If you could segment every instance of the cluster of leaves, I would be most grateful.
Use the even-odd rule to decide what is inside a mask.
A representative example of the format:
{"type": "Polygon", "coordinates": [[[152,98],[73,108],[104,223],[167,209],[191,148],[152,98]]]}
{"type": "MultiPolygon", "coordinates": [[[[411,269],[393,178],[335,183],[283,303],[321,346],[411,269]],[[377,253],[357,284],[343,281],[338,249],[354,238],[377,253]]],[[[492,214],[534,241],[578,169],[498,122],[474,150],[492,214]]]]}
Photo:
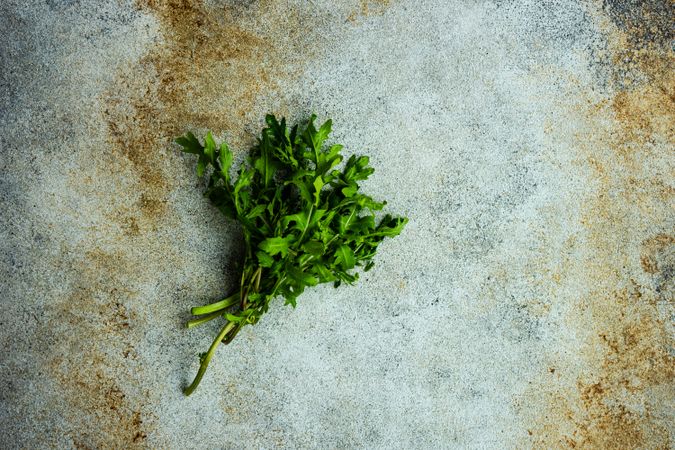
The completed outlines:
{"type": "Polygon", "coordinates": [[[239,290],[229,297],[209,305],[192,308],[191,313],[198,317],[187,323],[191,327],[222,316],[227,321],[207,352],[201,355],[201,364],[196,379],[184,390],[188,396],[198,385],[219,342],[230,343],[244,325],[255,324],[266,311],[274,298],[282,296],[287,304],[296,305],[296,300],[306,287],[328,282],[336,284],[356,282],[359,275],[352,270],[361,265],[366,271],[373,267],[373,258],[379,243],[386,237],[397,236],[402,230],[408,219],[385,214],[376,225],[375,211],[382,209],[385,204],[359,192],[359,181],[367,179],[374,171],[367,156],[351,156],[340,171],[336,168],[343,160],[341,145],[324,145],[333,125],[330,119],[316,130],[314,114],[305,125],[287,128],[285,120],[268,114],[266,125],[252,150],[247,163],[242,165],[235,180],[231,175],[233,155],[225,142],[218,146],[209,131],[202,144],[191,132],[177,139],[183,151],[198,155],[197,176],[208,175],[208,187],[204,195],[226,216],[236,220],[241,224],[245,241],[245,257],[239,290]]]}

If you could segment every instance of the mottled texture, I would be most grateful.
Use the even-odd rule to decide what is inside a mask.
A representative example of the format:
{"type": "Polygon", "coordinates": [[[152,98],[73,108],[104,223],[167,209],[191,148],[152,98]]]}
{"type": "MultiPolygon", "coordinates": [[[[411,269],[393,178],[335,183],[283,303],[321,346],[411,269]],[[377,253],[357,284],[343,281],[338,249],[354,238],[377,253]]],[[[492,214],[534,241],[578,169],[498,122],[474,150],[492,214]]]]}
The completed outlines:
{"type": "Polygon", "coordinates": [[[675,445],[674,327],[675,217],[675,101],[674,8],[672,0],[628,1],[265,0],[34,0],[0,2],[0,298],[0,380],[0,448],[277,448],[441,448],[669,448],[675,445]],[[231,346],[220,348],[198,392],[188,399],[179,390],[195,375],[198,352],[207,349],[218,323],[188,331],[182,327],[190,306],[220,298],[235,288],[241,247],[239,230],[209,206],[194,175],[194,160],[181,155],[171,139],[185,131],[212,129],[218,138],[227,138],[241,159],[269,111],[295,120],[312,112],[334,121],[335,140],[345,144],[347,153],[368,153],[377,171],[364,188],[411,221],[401,236],[382,245],[375,268],[351,288],[322,286],[304,293],[295,311],[278,303],[257,326],[245,329],[231,346]]]}

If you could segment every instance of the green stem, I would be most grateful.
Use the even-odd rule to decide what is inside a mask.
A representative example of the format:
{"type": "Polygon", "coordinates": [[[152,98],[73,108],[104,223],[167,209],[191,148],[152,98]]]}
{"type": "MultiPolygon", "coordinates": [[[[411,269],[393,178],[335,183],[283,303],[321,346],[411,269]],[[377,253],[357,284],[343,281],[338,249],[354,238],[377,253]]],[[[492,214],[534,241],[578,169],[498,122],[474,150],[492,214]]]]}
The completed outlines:
{"type": "Polygon", "coordinates": [[[341,235],[337,234],[331,238],[325,245],[326,250],[334,240],[340,236],[341,235]]]}
{"type": "Polygon", "coordinates": [[[240,323],[234,330],[230,336],[223,340],[223,343],[226,345],[230,343],[234,339],[237,334],[242,328],[245,325],[242,323],[240,323]]]}
{"type": "Polygon", "coordinates": [[[262,271],[262,267],[259,267],[257,271],[257,275],[255,279],[255,292],[258,292],[260,284],[262,271]]]}
{"type": "Polygon", "coordinates": [[[276,283],[273,288],[271,295],[268,297],[273,298],[276,294],[276,292],[279,286],[285,281],[286,277],[285,274],[282,278],[278,279],[276,283]]]}
{"type": "Polygon", "coordinates": [[[309,212],[306,226],[303,229],[299,239],[298,240],[299,243],[303,241],[302,240],[308,228],[311,221],[312,214],[314,213],[314,205],[312,205],[309,212]]]}
{"type": "Polygon", "coordinates": [[[208,314],[203,316],[199,318],[193,319],[187,322],[187,328],[192,328],[196,326],[222,316],[225,313],[221,310],[208,314]]]}
{"type": "Polygon", "coordinates": [[[184,389],[184,393],[187,397],[192,394],[199,384],[215,351],[220,343],[230,331],[234,328],[236,324],[232,322],[228,322],[223,328],[211,345],[207,353],[201,361],[200,367],[196,376],[192,383],[188,387],[184,389]]]}
{"type": "Polygon", "coordinates": [[[203,306],[199,307],[194,307],[190,310],[192,315],[200,315],[207,314],[225,309],[237,303],[239,295],[239,292],[238,292],[218,302],[203,306]]]}
{"type": "Polygon", "coordinates": [[[258,292],[261,275],[262,267],[259,266],[253,274],[249,280],[247,286],[241,291],[245,294],[241,296],[241,309],[246,310],[248,306],[248,296],[252,288],[254,288],[253,292],[256,293],[258,292]]]}

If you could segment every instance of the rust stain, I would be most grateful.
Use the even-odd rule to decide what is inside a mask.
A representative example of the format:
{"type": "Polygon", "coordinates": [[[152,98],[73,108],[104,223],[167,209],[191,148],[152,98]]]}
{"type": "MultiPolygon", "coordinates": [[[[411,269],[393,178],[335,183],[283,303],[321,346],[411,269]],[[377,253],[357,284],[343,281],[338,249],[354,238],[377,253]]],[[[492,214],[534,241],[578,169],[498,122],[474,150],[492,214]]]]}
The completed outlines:
{"type": "Polygon", "coordinates": [[[663,76],[646,86],[642,86],[630,91],[620,91],[612,100],[612,107],[626,139],[641,144],[647,143],[657,135],[672,140],[674,135],[675,111],[673,107],[675,103],[675,76],[671,73],[663,76]],[[660,111],[660,114],[653,114],[654,111],[660,111]]]}
{"type": "Polygon", "coordinates": [[[660,234],[644,241],[642,245],[642,252],[640,260],[643,270],[648,273],[654,275],[660,273],[666,273],[667,276],[672,277],[673,267],[668,265],[674,262],[665,260],[669,252],[672,253],[675,248],[675,236],[664,234],[660,234]]]}
{"type": "MultiPolygon", "coordinates": [[[[211,129],[216,135],[225,137],[234,149],[248,148],[266,112],[273,112],[289,116],[288,101],[284,95],[284,85],[298,78],[317,53],[331,32],[325,29],[325,12],[309,7],[292,6],[281,0],[265,0],[216,4],[199,0],[136,0],[137,7],[152,14],[159,22],[162,39],[132,66],[121,68],[115,81],[102,97],[102,115],[107,125],[109,139],[121,175],[136,180],[135,187],[125,187],[125,191],[136,199],[136,203],[113,207],[107,217],[116,224],[124,236],[133,238],[155,230],[170,211],[169,194],[175,187],[183,163],[171,143],[174,138],[186,131],[211,129]]],[[[390,0],[360,0],[351,18],[382,13],[390,6],[390,0]]],[[[106,165],[100,172],[110,171],[106,165]]]]}
{"type": "Polygon", "coordinates": [[[187,130],[210,129],[217,135],[225,135],[235,149],[248,146],[253,140],[252,133],[245,131],[255,129],[266,112],[286,113],[282,89],[284,83],[298,76],[319,40],[314,23],[319,17],[308,16],[280,1],[249,2],[246,6],[213,6],[198,0],[137,0],[138,8],[153,13],[160,25],[162,40],[134,65],[120,70],[116,80],[102,99],[103,114],[114,151],[126,164],[126,173],[137,180],[134,190],[140,194],[133,205],[116,208],[109,215],[110,219],[120,224],[127,236],[137,236],[155,229],[159,221],[169,213],[168,193],[174,188],[181,161],[171,144],[173,139],[187,130]]]}
{"type": "Polygon", "coordinates": [[[383,15],[391,5],[391,0],[359,0],[359,5],[347,16],[347,21],[354,24],[358,23],[359,19],[362,18],[375,15],[383,15]]]}
{"type": "MultiPolygon", "coordinates": [[[[70,428],[63,431],[77,448],[126,448],[143,443],[151,427],[143,420],[152,415],[145,408],[147,396],[137,385],[134,341],[138,338],[134,335],[141,320],[135,312],[126,306],[137,293],[123,287],[124,270],[133,266],[122,253],[105,251],[98,248],[84,252],[82,260],[54,268],[73,277],[68,297],[49,306],[50,320],[44,323],[39,335],[49,336],[54,344],[47,357],[48,376],[58,387],[59,396],[49,408],[60,411],[70,428]],[[67,402],[69,408],[63,408],[59,402],[67,402]]],[[[67,261],[66,257],[54,261],[67,261]]]]}
{"type": "MultiPolygon", "coordinates": [[[[171,141],[187,130],[213,129],[215,135],[225,137],[235,150],[249,147],[267,111],[289,116],[283,85],[299,77],[326,35],[323,16],[308,8],[291,7],[284,1],[229,2],[221,6],[199,0],[137,0],[137,7],[157,18],[161,34],[140,60],[120,68],[115,80],[99,100],[111,150],[89,155],[87,162],[93,166],[83,181],[81,171],[71,173],[70,184],[83,193],[83,198],[97,197],[98,204],[105,205],[104,220],[91,222],[77,248],[63,248],[61,256],[53,259],[54,273],[63,273],[69,285],[67,294],[49,304],[49,318],[40,334],[55,340],[45,362],[49,377],[59,393],[48,408],[64,411],[64,435],[69,437],[77,448],[123,448],[146,446],[155,420],[148,407],[150,394],[143,386],[143,366],[135,348],[149,326],[143,314],[155,307],[146,301],[147,291],[138,287],[149,276],[147,266],[164,267],[170,249],[160,240],[147,235],[171,226],[172,192],[184,177],[185,163],[171,141]]],[[[75,206],[68,206],[70,216],[81,217],[75,206]]]]}
{"type": "MultiPolygon", "coordinates": [[[[671,448],[668,408],[675,400],[673,385],[675,378],[675,357],[671,354],[672,338],[667,325],[669,317],[659,313],[659,307],[669,303],[672,308],[672,288],[660,290],[658,282],[645,287],[630,279],[627,286],[619,290],[600,288],[593,290],[575,306],[568,319],[568,326],[580,333],[589,329],[579,353],[584,362],[584,368],[569,366],[562,372],[549,366],[548,372],[560,376],[552,383],[540,378],[533,389],[537,392],[529,392],[526,402],[543,403],[543,409],[534,423],[528,422],[529,446],[552,448],[671,448]]],[[[643,243],[643,255],[658,262],[649,266],[658,268],[652,275],[655,280],[665,277],[673,281],[668,272],[675,262],[672,253],[675,248],[670,237],[660,235],[643,243]]],[[[606,272],[601,271],[588,274],[591,284],[622,284],[621,277],[611,274],[615,269],[607,267],[606,272]],[[609,280],[600,280],[603,275],[609,280]]]]}
{"type": "MultiPolygon", "coordinates": [[[[139,5],[153,12],[160,21],[166,42],[144,58],[142,65],[147,64],[156,76],[148,90],[156,94],[148,107],[148,98],[135,98],[135,109],[143,131],[147,132],[150,124],[157,131],[156,138],[171,139],[190,126],[230,132],[237,135],[243,127],[245,120],[259,120],[251,116],[258,94],[268,95],[278,88],[277,80],[288,75],[279,44],[273,40],[274,32],[285,26],[276,15],[269,18],[275,20],[267,30],[256,30],[244,28],[242,21],[249,12],[245,7],[208,7],[200,1],[174,0],[139,0],[139,5]]],[[[297,37],[298,33],[288,26],[286,30],[297,37]]]]}
{"type": "Polygon", "coordinates": [[[645,446],[668,447],[670,443],[668,425],[654,416],[663,410],[668,396],[660,397],[671,388],[675,369],[675,361],[668,351],[669,339],[663,322],[651,305],[645,303],[642,287],[615,293],[614,305],[601,304],[593,305],[594,311],[592,315],[603,328],[594,339],[596,346],[594,350],[600,352],[603,356],[596,375],[580,377],[577,382],[582,407],[573,416],[577,428],[570,439],[585,447],[608,448],[635,448],[645,446]],[[603,305],[607,310],[598,311],[603,305]]]}
{"type": "Polygon", "coordinates": [[[360,0],[360,10],[362,15],[366,16],[372,13],[382,14],[390,5],[391,0],[360,0]]]}
{"type": "Polygon", "coordinates": [[[568,281],[587,285],[587,294],[575,301],[566,322],[583,340],[578,356],[584,363],[573,370],[558,371],[561,381],[553,384],[540,380],[535,392],[528,392],[526,401],[544,405],[536,423],[526,423],[528,445],[561,448],[672,448],[669,406],[675,403],[675,358],[671,352],[673,341],[668,325],[673,305],[673,267],[675,263],[675,238],[671,235],[675,194],[669,183],[675,176],[672,170],[675,114],[675,56],[671,47],[673,10],[671,1],[659,2],[651,1],[634,8],[623,7],[620,2],[604,2],[604,8],[594,16],[606,34],[610,56],[605,61],[611,95],[603,101],[587,101],[570,113],[582,115],[589,128],[577,136],[575,145],[596,189],[586,199],[581,221],[585,229],[579,243],[584,246],[587,257],[575,264],[575,272],[568,281]]]}

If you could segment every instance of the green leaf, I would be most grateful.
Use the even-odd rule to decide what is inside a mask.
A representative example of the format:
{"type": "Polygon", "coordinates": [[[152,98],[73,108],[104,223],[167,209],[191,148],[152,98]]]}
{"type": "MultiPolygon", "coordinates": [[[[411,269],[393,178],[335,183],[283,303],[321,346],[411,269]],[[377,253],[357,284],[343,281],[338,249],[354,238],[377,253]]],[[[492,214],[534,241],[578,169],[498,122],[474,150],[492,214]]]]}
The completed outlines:
{"type": "Polygon", "coordinates": [[[286,294],[285,297],[285,305],[291,305],[294,309],[297,305],[297,298],[298,294],[293,295],[291,294],[286,294]]]}
{"type": "Polygon", "coordinates": [[[328,119],[320,128],[313,138],[315,144],[315,148],[320,149],[323,143],[327,138],[331,131],[332,127],[332,120],[328,119]]]}
{"type": "Polygon", "coordinates": [[[288,253],[289,246],[295,238],[291,235],[284,237],[270,237],[265,239],[258,245],[260,249],[266,252],[270,255],[273,256],[281,252],[282,257],[286,257],[288,253]]]}
{"type": "Polygon", "coordinates": [[[229,174],[229,170],[232,164],[233,158],[232,152],[230,150],[227,144],[223,142],[220,147],[219,160],[220,164],[221,172],[227,182],[229,182],[230,178],[229,174]]]}
{"type": "Polygon", "coordinates": [[[362,208],[367,208],[373,211],[380,210],[386,205],[386,201],[384,202],[379,202],[375,201],[370,197],[366,195],[360,194],[355,196],[351,199],[354,201],[362,208]]]}
{"type": "Polygon", "coordinates": [[[205,138],[204,154],[207,158],[207,162],[212,164],[215,162],[216,146],[214,139],[213,139],[211,131],[208,131],[205,138]]]}
{"type": "Polygon", "coordinates": [[[347,245],[343,243],[336,251],[336,256],[335,263],[341,267],[346,270],[353,268],[355,265],[355,260],[353,250],[347,245]]]}
{"type": "Polygon", "coordinates": [[[250,220],[254,219],[258,217],[264,213],[266,209],[267,205],[263,204],[259,204],[261,205],[257,205],[247,213],[245,217],[250,220]]]}
{"type": "Polygon", "coordinates": [[[354,184],[344,188],[341,191],[345,197],[350,197],[354,196],[357,192],[358,190],[358,186],[354,184]]]}
{"type": "Polygon", "coordinates": [[[274,264],[275,260],[267,253],[261,250],[255,253],[258,260],[259,265],[262,267],[270,268],[274,264]]]}
{"type": "Polygon", "coordinates": [[[190,153],[199,155],[203,153],[203,148],[196,137],[192,132],[187,132],[185,135],[180,137],[175,140],[175,142],[183,147],[182,151],[186,153],[190,153]]]}
{"type": "Polygon", "coordinates": [[[406,218],[394,218],[390,215],[386,215],[381,222],[377,227],[374,233],[371,233],[370,236],[393,237],[399,235],[409,220],[406,218]]]}
{"type": "Polygon", "coordinates": [[[354,282],[358,280],[359,276],[358,273],[350,274],[346,272],[342,271],[337,271],[336,274],[339,279],[349,284],[353,284],[354,282]]]}
{"type": "Polygon", "coordinates": [[[363,156],[359,157],[352,155],[347,162],[343,171],[343,175],[345,182],[350,183],[354,181],[367,179],[374,171],[373,167],[368,167],[369,159],[367,156],[363,156]]]}
{"type": "Polygon", "coordinates": [[[321,209],[317,210],[312,207],[308,210],[304,210],[292,215],[288,215],[283,218],[282,221],[284,227],[288,226],[291,222],[295,224],[290,228],[299,230],[303,236],[310,229],[314,227],[326,211],[321,209]]]}
{"type": "Polygon", "coordinates": [[[236,194],[240,192],[244,188],[250,186],[254,175],[254,171],[242,169],[234,185],[234,193],[236,194]]]}
{"type": "Polygon", "coordinates": [[[312,275],[303,271],[300,269],[291,265],[286,265],[285,269],[290,278],[298,283],[310,286],[314,286],[318,283],[318,279],[312,275]]]}
{"type": "Polygon", "coordinates": [[[315,264],[313,267],[314,271],[319,277],[320,283],[331,282],[337,280],[337,278],[332,271],[327,268],[324,264],[315,264]]]}
{"type": "Polygon", "coordinates": [[[305,170],[299,170],[286,183],[295,185],[298,189],[301,198],[308,204],[313,204],[313,197],[310,191],[310,186],[313,184],[310,182],[310,178],[313,172],[305,170]]]}
{"type": "Polygon", "coordinates": [[[315,206],[319,207],[320,199],[320,194],[321,190],[324,185],[324,183],[320,175],[314,181],[313,185],[314,187],[315,206]]]}
{"type": "Polygon", "coordinates": [[[231,196],[229,192],[223,186],[217,186],[207,191],[206,195],[213,204],[216,207],[227,216],[231,218],[236,218],[236,210],[231,196]]]}
{"type": "Polygon", "coordinates": [[[298,298],[308,286],[331,282],[336,286],[355,283],[359,276],[356,265],[368,271],[373,267],[376,250],[381,241],[402,231],[408,219],[386,215],[376,224],[373,211],[382,209],[387,202],[378,202],[359,191],[359,181],[367,179],[374,171],[367,156],[351,155],[341,170],[336,167],[343,161],[341,144],[326,144],[333,127],[329,119],[316,129],[314,114],[304,124],[287,127],[285,119],[278,120],[274,115],[266,115],[266,124],[244,164],[237,169],[238,176],[230,178],[233,162],[233,153],[224,141],[218,148],[211,132],[206,133],[203,146],[190,131],[176,140],[182,151],[197,155],[197,175],[209,174],[204,195],[222,213],[238,222],[243,238],[243,259],[238,269],[242,275],[236,292],[229,294],[228,313],[218,305],[217,315],[210,313],[188,322],[193,325],[209,320],[226,320],[208,351],[200,357],[200,368],[195,381],[184,391],[189,395],[199,383],[218,345],[231,342],[244,326],[256,323],[269,309],[272,299],[283,296],[285,303],[295,307],[298,298]]]}
{"type": "Polygon", "coordinates": [[[325,246],[326,245],[333,240],[337,235],[331,228],[328,227],[324,228],[320,231],[320,237],[325,246]]]}
{"type": "Polygon", "coordinates": [[[302,249],[306,252],[314,256],[318,257],[323,255],[324,251],[324,245],[321,241],[311,240],[303,243],[302,249]]]}
{"type": "Polygon", "coordinates": [[[312,153],[308,153],[308,158],[318,164],[319,162],[317,156],[323,144],[331,130],[332,123],[329,119],[324,123],[318,131],[314,126],[314,120],[316,120],[316,116],[312,114],[302,137],[305,144],[308,147],[312,149],[314,158],[312,158],[312,153]]]}
{"type": "Polygon", "coordinates": [[[349,226],[349,230],[360,233],[367,233],[367,232],[375,229],[375,218],[371,214],[367,216],[361,217],[356,220],[349,226]]]}
{"type": "Polygon", "coordinates": [[[339,233],[343,235],[347,233],[349,229],[353,222],[359,218],[356,215],[356,208],[352,206],[345,214],[338,217],[338,227],[339,233]]]}
{"type": "Polygon", "coordinates": [[[200,157],[198,161],[196,171],[197,171],[197,175],[198,177],[202,177],[205,171],[206,165],[206,161],[204,157],[200,157]]]}
{"type": "Polygon", "coordinates": [[[342,156],[339,154],[342,148],[342,145],[332,145],[327,152],[321,151],[317,152],[317,157],[316,172],[320,175],[324,176],[324,181],[327,179],[331,179],[334,177],[331,175],[327,175],[327,172],[342,161],[342,156]]]}
{"type": "Polygon", "coordinates": [[[259,173],[262,175],[263,185],[266,189],[270,185],[272,181],[277,168],[272,155],[271,144],[269,135],[267,133],[263,133],[261,141],[259,145],[260,151],[260,157],[255,160],[254,166],[259,173]]]}

